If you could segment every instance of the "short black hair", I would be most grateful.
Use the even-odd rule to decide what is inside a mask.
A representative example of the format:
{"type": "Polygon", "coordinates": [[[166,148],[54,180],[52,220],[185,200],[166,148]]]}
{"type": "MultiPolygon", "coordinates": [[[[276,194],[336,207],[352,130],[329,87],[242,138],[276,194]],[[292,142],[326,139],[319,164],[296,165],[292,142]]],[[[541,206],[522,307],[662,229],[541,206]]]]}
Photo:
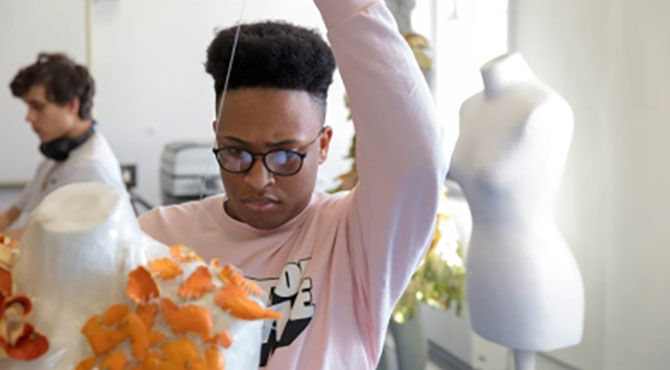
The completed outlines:
{"type": "Polygon", "coordinates": [[[44,85],[46,97],[51,102],[61,105],[71,102],[76,98],[79,102],[78,116],[86,121],[92,119],[91,113],[95,91],[95,83],[87,68],[75,62],[63,53],[39,53],[36,62],[21,69],[10,83],[10,88],[14,96],[21,98],[35,85],[44,85]]]}
{"type": "MultiPolygon", "coordinates": [[[[244,88],[273,88],[306,91],[322,105],[325,111],[328,88],[332,81],[335,68],[335,61],[332,51],[317,31],[279,21],[267,21],[241,25],[228,86],[229,90],[244,88]]],[[[219,101],[223,91],[234,42],[237,26],[233,26],[219,31],[209,46],[207,52],[206,71],[213,77],[217,103],[219,101]]]]}

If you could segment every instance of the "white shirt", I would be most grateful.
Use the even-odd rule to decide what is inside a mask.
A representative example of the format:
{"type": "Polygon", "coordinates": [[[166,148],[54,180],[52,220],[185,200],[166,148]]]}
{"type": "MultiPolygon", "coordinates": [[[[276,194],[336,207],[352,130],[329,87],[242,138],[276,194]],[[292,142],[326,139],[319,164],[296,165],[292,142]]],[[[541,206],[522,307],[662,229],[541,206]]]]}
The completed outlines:
{"type": "Polygon", "coordinates": [[[95,181],[104,182],[125,189],[118,161],[106,140],[101,133],[97,132],[77,148],[71,151],[67,160],[60,162],[50,159],[45,159],[40,163],[32,180],[24,189],[21,196],[15,205],[22,213],[8,229],[25,228],[30,220],[30,214],[47,195],[62,186],[73,183],[95,181]]]}

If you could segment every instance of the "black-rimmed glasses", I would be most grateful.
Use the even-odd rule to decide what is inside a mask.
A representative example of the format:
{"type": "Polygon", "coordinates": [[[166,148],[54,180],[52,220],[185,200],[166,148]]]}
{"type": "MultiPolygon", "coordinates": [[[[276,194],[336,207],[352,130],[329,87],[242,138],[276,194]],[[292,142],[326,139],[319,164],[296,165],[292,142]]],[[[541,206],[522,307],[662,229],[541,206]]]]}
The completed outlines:
{"type": "MultiPolygon", "coordinates": [[[[224,171],[239,174],[248,172],[253,166],[255,162],[255,157],[262,157],[262,161],[265,167],[270,173],[280,176],[290,176],[299,172],[302,166],[307,153],[291,150],[273,150],[265,152],[252,152],[238,147],[224,146],[218,148],[214,148],[213,151],[219,165],[224,171]]],[[[314,139],[302,147],[306,148],[313,144],[323,133],[326,127],[323,127],[314,139]]]]}

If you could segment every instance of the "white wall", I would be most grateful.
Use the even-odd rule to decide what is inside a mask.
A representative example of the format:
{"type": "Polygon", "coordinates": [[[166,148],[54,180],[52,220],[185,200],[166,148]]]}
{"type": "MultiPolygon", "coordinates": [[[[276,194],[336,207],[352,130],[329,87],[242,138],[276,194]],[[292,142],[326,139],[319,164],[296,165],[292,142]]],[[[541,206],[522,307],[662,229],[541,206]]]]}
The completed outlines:
{"type": "Polygon", "coordinates": [[[582,345],[552,354],[563,360],[583,369],[603,369],[605,311],[605,271],[608,249],[613,242],[612,211],[614,174],[611,168],[613,152],[612,143],[614,135],[607,110],[607,76],[608,42],[606,30],[608,23],[603,14],[608,5],[606,0],[598,0],[585,3],[578,0],[568,0],[561,2],[518,0],[517,5],[517,45],[537,74],[566,98],[575,112],[575,129],[570,156],[567,164],[559,207],[560,224],[581,268],[585,283],[586,301],[585,332],[582,345]]]}
{"type": "Polygon", "coordinates": [[[8,85],[20,67],[34,62],[39,51],[58,51],[65,52],[81,63],[85,63],[85,25],[84,0],[71,1],[49,0],[1,0],[0,5],[0,183],[11,183],[27,181],[32,176],[40,157],[37,148],[39,142],[24,118],[27,111],[20,99],[13,98],[8,85]]]}
{"type": "Polygon", "coordinates": [[[612,116],[620,126],[615,161],[618,170],[616,180],[620,186],[615,204],[617,239],[616,246],[608,261],[607,278],[608,283],[607,298],[606,334],[607,340],[605,369],[626,369],[637,368],[654,369],[667,368],[670,363],[670,352],[665,338],[670,331],[670,295],[667,288],[670,272],[667,265],[670,260],[670,241],[668,209],[670,205],[670,174],[667,163],[670,153],[668,142],[670,138],[670,93],[668,89],[670,57],[670,25],[668,21],[670,3],[663,0],[647,0],[635,2],[617,0],[612,3],[611,22],[610,59],[612,63],[609,77],[613,82],[614,95],[611,100],[612,116]]]}
{"type": "Polygon", "coordinates": [[[667,83],[670,79],[666,67],[670,62],[670,26],[667,21],[670,3],[662,0],[644,0],[633,2],[623,0],[563,1],[541,0],[516,0],[516,44],[540,77],[559,91],[572,104],[576,117],[575,134],[561,199],[561,225],[579,261],[586,284],[586,330],[583,344],[551,355],[582,369],[667,369],[670,357],[664,337],[670,329],[670,299],[664,286],[670,277],[666,264],[670,257],[667,208],[670,202],[670,175],[665,162],[670,155],[668,147],[670,110],[667,83]]]}

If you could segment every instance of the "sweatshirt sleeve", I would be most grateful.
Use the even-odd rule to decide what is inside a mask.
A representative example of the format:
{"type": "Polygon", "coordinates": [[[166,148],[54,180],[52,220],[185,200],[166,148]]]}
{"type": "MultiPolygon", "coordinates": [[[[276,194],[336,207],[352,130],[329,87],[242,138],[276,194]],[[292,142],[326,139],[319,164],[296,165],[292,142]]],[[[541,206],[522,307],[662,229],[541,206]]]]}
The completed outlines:
{"type": "MultiPolygon", "coordinates": [[[[429,88],[408,45],[398,31],[393,17],[382,1],[356,0],[315,0],[328,29],[328,36],[350,100],[357,141],[356,157],[359,179],[358,185],[351,193],[352,200],[349,218],[349,255],[353,266],[361,315],[359,319],[366,327],[370,339],[369,350],[379,357],[383,335],[392,310],[421,259],[433,235],[439,195],[447,172],[445,149],[436,120],[434,104],[429,88]]],[[[445,134],[455,142],[457,128],[452,126],[445,134]]],[[[447,149],[451,155],[452,145],[447,149]]]]}

